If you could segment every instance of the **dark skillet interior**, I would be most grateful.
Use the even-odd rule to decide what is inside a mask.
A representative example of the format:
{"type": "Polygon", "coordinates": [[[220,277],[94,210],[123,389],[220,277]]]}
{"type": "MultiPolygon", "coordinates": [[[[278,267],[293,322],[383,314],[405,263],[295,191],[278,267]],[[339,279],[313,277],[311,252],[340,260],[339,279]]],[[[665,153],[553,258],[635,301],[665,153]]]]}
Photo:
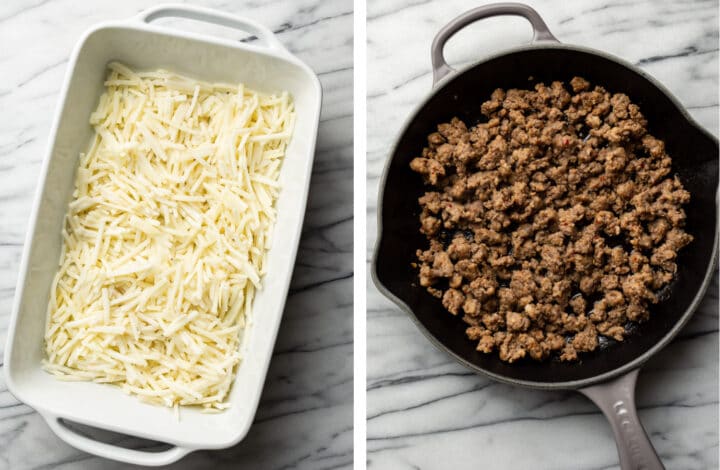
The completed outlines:
{"type": "Polygon", "coordinates": [[[535,382],[539,385],[588,379],[614,370],[641,356],[664,337],[678,323],[691,314],[688,310],[712,264],[716,222],[715,196],[718,183],[718,147],[716,141],[687,121],[665,94],[637,72],[604,57],[578,50],[534,48],[504,55],[479,64],[451,79],[418,112],[400,138],[387,170],[382,202],[382,229],[376,254],[375,275],[378,282],[409,307],[421,325],[444,347],[478,369],[506,379],[535,382]],[[696,239],[680,253],[678,274],[665,300],[651,307],[651,319],[643,324],[622,343],[612,344],[605,349],[582,355],[581,363],[537,362],[524,361],[510,365],[499,360],[496,355],[487,355],[475,351],[475,343],[465,338],[465,322],[445,311],[440,302],[417,285],[417,273],[410,265],[415,259],[415,250],[428,244],[419,230],[417,198],[425,191],[421,179],[408,168],[410,160],[421,153],[428,134],[436,130],[436,125],[457,116],[471,126],[481,120],[480,104],[487,99],[495,88],[528,88],[539,82],[568,81],[576,74],[612,92],[624,92],[639,106],[649,123],[649,132],[666,142],[666,149],[673,159],[673,168],[693,197],[686,209],[688,218],[686,230],[696,239]]]}

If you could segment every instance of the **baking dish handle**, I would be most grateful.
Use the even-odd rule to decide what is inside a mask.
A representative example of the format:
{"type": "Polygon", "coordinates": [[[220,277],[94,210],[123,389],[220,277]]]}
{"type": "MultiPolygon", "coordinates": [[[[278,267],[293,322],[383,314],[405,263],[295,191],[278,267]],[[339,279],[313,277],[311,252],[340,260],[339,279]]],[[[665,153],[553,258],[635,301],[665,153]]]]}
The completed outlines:
{"type": "Polygon", "coordinates": [[[527,5],[520,3],[496,3],[478,7],[462,14],[451,21],[438,32],[433,41],[431,48],[431,57],[433,72],[433,88],[444,78],[455,70],[445,60],[443,51],[446,43],[453,35],[468,25],[479,20],[496,16],[521,16],[529,21],[533,29],[533,37],[531,42],[544,41],[551,41],[558,42],[536,10],[527,5]]]}
{"type": "Polygon", "coordinates": [[[638,417],[635,402],[635,388],[639,370],[639,368],[609,382],[577,390],[596,403],[610,423],[614,435],[619,456],[621,470],[664,470],[664,466],[659,458],[638,417]]]}
{"type": "Polygon", "coordinates": [[[207,8],[181,4],[161,4],[143,11],[134,18],[143,23],[150,23],[158,18],[172,17],[189,19],[229,27],[253,34],[264,47],[289,55],[290,53],[271,30],[261,24],[250,19],[207,8]]]}
{"type": "Polygon", "coordinates": [[[177,461],[192,451],[191,449],[175,446],[163,451],[155,452],[136,450],[121,447],[96,440],[72,430],[61,422],[59,417],[43,412],[41,414],[53,432],[66,443],[82,451],[105,458],[136,465],[153,466],[167,465],[177,461]]]}

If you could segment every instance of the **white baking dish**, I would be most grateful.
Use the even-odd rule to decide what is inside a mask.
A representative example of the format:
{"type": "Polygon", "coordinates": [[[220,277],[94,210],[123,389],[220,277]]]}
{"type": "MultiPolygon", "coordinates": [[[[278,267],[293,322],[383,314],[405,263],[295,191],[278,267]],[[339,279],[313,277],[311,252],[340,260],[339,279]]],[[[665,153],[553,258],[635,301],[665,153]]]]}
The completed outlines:
{"type": "Polygon", "coordinates": [[[309,68],[285,49],[271,31],[253,21],[211,10],[181,5],[163,5],[146,11],[127,21],[103,23],[86,32],[72,54],[51,133],[29,226],[9,329],[5,360],[5,371],[8,388],[17,398],[37,410],[60,438],[79,449],[108,458],[144,465],[163,465],[177,460],[193,450],[225,448],[238,442],[247,434],[257,408],[282,315],[298,246],[307,197],[320,113],[321,91],[318,79],[309,68]],[[280,175],[282,187],[277,204],[277,218],[263,289],[255,298],[252,317],[242,340],[243,359],[229,397],[230,409],[218,414],[205,414],[190,408],[182,409],[180,422],[168,408],[143,403],[116,387],[88,382],[62,382],[42,370],[43,341],[49,292],[60,254],[63,220],[71,194],[79,154],[87,149],[93,132],[88,120],[102,92],[107,62],[117,60],[139,69],[163,68],[196,78],[212,81],[241,82],[257,90],[268,92],[289,91],[295,99],[296,125],[280,175]],[[114,446],[77,433],[64,425],[61,418],[100,428],[168,443],[174,446],[163,452],[146,452],[114,446]],[[150,24],[159,17],[181,17],[237,28],[258,37],[258,41],[247,43],[209,37],[150,24]]]}

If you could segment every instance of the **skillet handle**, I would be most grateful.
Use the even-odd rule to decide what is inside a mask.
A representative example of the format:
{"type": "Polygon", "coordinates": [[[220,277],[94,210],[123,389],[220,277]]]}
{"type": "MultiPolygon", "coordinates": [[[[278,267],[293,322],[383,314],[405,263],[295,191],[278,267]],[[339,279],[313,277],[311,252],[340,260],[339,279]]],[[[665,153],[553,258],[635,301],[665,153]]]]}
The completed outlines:
{"type": "Polygon", "coordinates": [[[446,42],[457,32],[473,22],[486,18],[505,15],[520,16],[528,20],[533,28],[533,34],[532,43],[539,41],[551,41],[558,42],[536,10],[527,5],[520,3],[496,3],[475,8],[464,13],[454,19],[442,28],[434,38],[431,48],[431,57],[433,72],[433,87],[449,74],[455,71],[445,60],[443,52],[446,42]]]}
{"type": "Polygon", "coordinates": [[[665,468],[659,458],[641,423],[637,414],[635,402],[635,387],[638,375],[640,369],[636,369],[612,381],[578,390],[596,404],[602,411],[609,421],[613,431],[619,456],[621,470],[661,470],[665,468]]]}

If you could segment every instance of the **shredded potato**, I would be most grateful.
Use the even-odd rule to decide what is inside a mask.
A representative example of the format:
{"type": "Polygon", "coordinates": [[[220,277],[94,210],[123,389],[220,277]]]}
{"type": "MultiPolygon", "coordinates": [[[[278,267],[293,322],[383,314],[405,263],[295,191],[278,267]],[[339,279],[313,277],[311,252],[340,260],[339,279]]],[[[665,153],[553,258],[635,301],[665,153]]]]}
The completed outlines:
{"type": "Polygon", "coordinates": [[[238,85],[199,82],[164,71],[135,72],[120,63],[110,63],[105,92],[89,121],[96,131],[89,152],[81,155],[73,195],[66,217],[59,269],[52,285],[47,317],[45,369],[62,379],[112,383],[146,401],[176,408],[180,405],[199,405],[208,411],[224,409],[236,367],[240,361],[239,342],[256,290],[260,289],[275,213],[274,204],[279,192],[278,177],[295,118],[293,103],[288,94],[264,95],[238,85]]]}

